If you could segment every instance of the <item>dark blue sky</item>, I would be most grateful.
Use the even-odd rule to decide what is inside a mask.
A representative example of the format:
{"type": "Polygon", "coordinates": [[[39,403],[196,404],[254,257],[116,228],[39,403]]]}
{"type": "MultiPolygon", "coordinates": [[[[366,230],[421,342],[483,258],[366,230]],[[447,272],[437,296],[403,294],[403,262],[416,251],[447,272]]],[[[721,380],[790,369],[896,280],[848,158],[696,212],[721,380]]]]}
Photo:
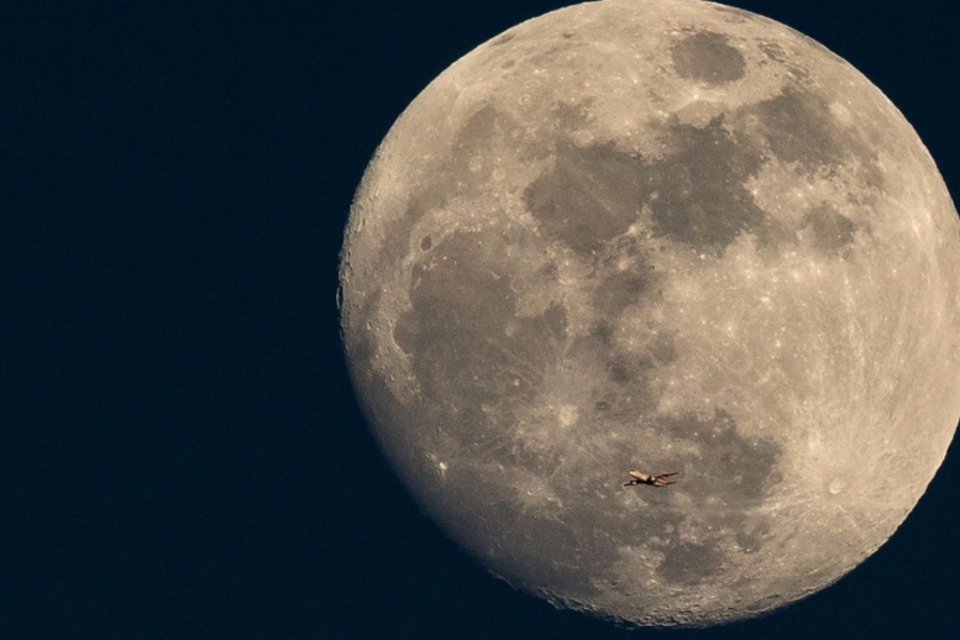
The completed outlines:
{"type": "MultiPolygon", "coordinates": [[[[265,3],[6,3],[0,5],[0,535],[0,638],[81,638],[460,639],[665,637],[664,632],[630,632],[549,606],[489,577],[419,513],[378,453],[353,399],[339,344],[335,298],[337,258],[350,201],[371,153],[403,108],[439,72],[474,46],[522,20],[561,6],[551,2],[450,2],[332,3],[280,1],[265,3]]],[[[672,635],[691,638],[949,638],[959,626],[960,563],[952,545],[960,535],[960,452],[953,449],[916,510],[887,545],[837,585],[795,606],[757,621],[672,635]]],[[[948,2],[817,1],[736,3],[802,30],[852,62],[897,104],[925,140],[955,198],[960,188],[957,12],[948,2]]]]}

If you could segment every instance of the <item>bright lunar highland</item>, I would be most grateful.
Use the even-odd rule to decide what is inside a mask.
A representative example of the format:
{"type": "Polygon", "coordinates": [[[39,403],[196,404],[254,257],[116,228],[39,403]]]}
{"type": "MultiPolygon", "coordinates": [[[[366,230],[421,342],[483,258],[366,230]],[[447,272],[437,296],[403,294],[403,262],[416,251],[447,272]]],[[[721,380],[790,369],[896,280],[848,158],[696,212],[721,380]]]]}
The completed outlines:
{"type": "Polygon", "coordinates": [[[841,578],[885,542],[909,513],[941,464],[960,415],[960,222],[937,168],[913,129],[886,97],[848,63],[793,29],[742,10],[691,0],[608,0],[569,7],[520,24],[474,49],[435,79],[398,118],[364,174],[350,217],[341,264],[342,322],[349,363],[362,406],[386,454],[419,502],[447,532],[501,578],[558,604],[640,625],[707,625],[754,616],[806,596],[841,578]],[[681,473],[670,487],[624,487],[628,470],[681,473]]]}

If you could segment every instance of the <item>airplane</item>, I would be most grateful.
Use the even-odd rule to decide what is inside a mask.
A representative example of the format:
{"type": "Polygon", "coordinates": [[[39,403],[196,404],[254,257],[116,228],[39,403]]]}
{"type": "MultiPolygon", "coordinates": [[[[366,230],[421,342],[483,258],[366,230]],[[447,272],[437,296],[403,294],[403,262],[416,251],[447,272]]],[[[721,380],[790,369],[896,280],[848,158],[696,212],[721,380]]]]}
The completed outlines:
{"type": "Polygon", "coordinates": [[[668,478],[679,474],[679,472],[663,473],[655,475],[651,475],[639,470],[628,471],[631,480],[622,486],[636,486],[643,484],[659,488],[665,487],[675,483],[668,478]]]}

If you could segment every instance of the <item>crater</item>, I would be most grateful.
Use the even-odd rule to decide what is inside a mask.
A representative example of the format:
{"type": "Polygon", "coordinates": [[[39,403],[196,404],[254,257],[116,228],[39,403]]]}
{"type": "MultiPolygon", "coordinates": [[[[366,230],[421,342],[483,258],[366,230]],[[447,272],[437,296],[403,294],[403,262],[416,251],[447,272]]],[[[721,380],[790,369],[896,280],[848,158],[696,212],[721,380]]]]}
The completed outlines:
{"type": "Polygon", "coordinates": [[[701,31],[687,37],[672,46],[671,55],[675,72],[682,78],[705,82],[716,85],[732,82],[743,77],[745,70],[745,58],[741,52],[728,44],[728,38],[722,34],[706,31],[701,31]]]}
{"type": "Polygon", "coordinates": [[[591,121],[591,110],[593,102],[593,98],[589,98],[576,103],[566,102],[560,102],[555,104],[552,108],[550,113],[553,125],[560,132],[566,134],[587,127],[591,121]]]}
{"type": "Polygon", "coordinates": [[[648,348],[651,355],[659,365],[664,365],[669,364],[673,362],[677,359],[677,355],[675,339],[671,335],[659,333],[650,344],[648,348]]]}
{"type": "Polygon", "coordinates": [[[735,540],[740,549],[744,553],[754,553],[762,547],[764,538],[769,534],[769,527],[765,524],[760,523],[749,528],[738,530],[735,536],[735,540]]]}
{"type": "Polygon", "coordinates": [[[787,57],[780,44],[775,42],[762,41],[758,44],[758,48],[768,57],[775,62],[783,64],[787,62],[787,57]]]}

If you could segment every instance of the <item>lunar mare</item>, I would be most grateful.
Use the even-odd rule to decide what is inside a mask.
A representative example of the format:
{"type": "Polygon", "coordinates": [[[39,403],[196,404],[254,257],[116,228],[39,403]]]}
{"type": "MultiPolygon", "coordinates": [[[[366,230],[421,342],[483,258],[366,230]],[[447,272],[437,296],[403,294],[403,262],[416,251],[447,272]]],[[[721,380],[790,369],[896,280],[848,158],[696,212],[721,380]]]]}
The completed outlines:
{"type": "Polygon", "coordinates": [[[503,579],[556,603],[635,624],[701,626],[754,616],[808,595],[841,578],[888,539],[914,506],[944,458],[960,412],[960,296],[960,223],[934,162],[909,124],[879,90],[847,63],[812,40],[771,20],[725,6],[693,1],[608,0],[568,7],[517,26],[471,51],[432,82],[395,122],[364,175],[351,212],[341,264],[342,321],[349,362],[361,403],[383,449],[419,502],[455,539],[503,579]],[[669,489],[622,488],[627,469],[682,472],[669,489]]]}

